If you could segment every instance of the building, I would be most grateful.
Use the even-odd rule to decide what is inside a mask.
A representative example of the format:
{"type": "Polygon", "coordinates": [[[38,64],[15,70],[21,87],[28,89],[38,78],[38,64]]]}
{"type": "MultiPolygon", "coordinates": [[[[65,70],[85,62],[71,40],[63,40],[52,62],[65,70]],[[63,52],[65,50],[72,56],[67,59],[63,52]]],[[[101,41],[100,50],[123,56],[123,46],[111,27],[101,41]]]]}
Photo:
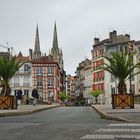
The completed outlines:
{"type": "Polygon", "coordinates": [[[86,100],[87,103],[91,103],[93,99],[92,100],[92,96],[88,93],[92,90],[92,82],[93,84],[92,79],[93,81],[92,76],[92,60],[87,59],[85,60],[84,75],[85,79],[84,80],[84,89],[83,96],[86,100]]]}
{"type": "MultiPolygon", "coordinates": [[[[94,43],[92,53],[92,57],[93,75],[93,90],[94,90],[98,89],[102,91],[102,93],[100,97],[100,103],[112,104],[111,103],[111,94],[113,94],[117,93],[117,86],[118,82],[116,78],[108,72],[103,70],[102,67],[105,61],[106,61],[103,56],[111,56],[109,55],[113,52],[117,52],[125,50],[128,51],[128,43],[130,42],[134,45],[135,40],[130,40],[130,36],[128,34],[122,35],[117,35],[117,31],[112,31],[114,32],[110,32],[109,36],[110,37],[101,41],[100,42],[99,38],[94,38],[94,43]]],[[[136,85],[137,80],[136,79],[134,76],[132,79],[131,77],[131,87],[132,91],[131,92],[135,93],[137,88],[136,85]]],[[[136,62],[136,56],[134,56],[133,61],[134,65],[136,62]]],[[[130,87],[130,82],[128,81],[126,82],[127,86],[128,87],[130,87]]],[[[130,92],[130,88],[128,88],[127,87],[128,91],[126,92],[130,92]]]]}
{"type": "Polygon", "coordinates": [[[32,59],[37,59],[41,57],[40,45],[39,34],[38,26],[37,24],[36,31],[35,41],[34,50],[32,55],[32,59]]]}
{"type": "Polygon", "coordinates": [[[30,61],[29,62],[29,57],[27,56],[23,56],[21,52],[19,52],[18,56],[15,58],[19,61],[24,62],[24,63],[15,74],[12,78],[11,80],[12,94],[13,95],[15,95],[17,91],[17,90],[21,89],[23,92],[23,98],[22,103],[24,104],[28,103],[27,102],[31,97],[32,87],[33,89],[32,82],[32,65],[30,61]]]}
{"type": "Polygon", "coordinates": [[[66,73],[64,69],[64,65],[63,56],[62,49],[59,48],[58,41],[57,30],[56,26],[56,22],[55,21],[54,28],[53,41],[51,51],[49,55],[50,56],[52,57],[55,62],[57,62],[60,68],[60,90],[63,91],[61,92],[66,91],[66,73]]]}
{"type": "Polygon", "coordinates": [[[85,64],[83,60],[82,62],[80,62],[77,68],[75,74],[76,72],[76,86],[75,91],[77,98],[78,96],[82,99],[83,99],[84,85],[84,77],[85,79],[84,75],[85,77],[84,72],[84,68],[85,64]]]}
{"type": "Polygon", "coordinates": [[[20,88],[21,88],[24,94],[25,102],[27,98],[31,98],[32,88],[37,87],[40,97],[40,101],[43,102],[47,102],[50,100],[53,102],[58,102],[59,98],[59,93],[62,91],[66,91],[66,73],[64,70],[64,66],[62,49],[59,49],[58,44],[57,31],[56,26],[56,22],[54,28],[53,40],[53,44],[51,50],[51,52],[47,57],[46,54],[41,52],[39,34],[38,24],[36,28],[35,39],[34,49],[29,48],[29,56],[25,57],[26,56],[23,56],[21,52],[18,54],[17,59],[18,60],[26,62],[13,77],[11,82],[12,88],[12,94],[14,95],[16,91],[20,88]]]}
{"type": "Polygon", "coordinates": [[[49,54],[53,57],[54,61],[58,63],[60,67],[60,69],[64,69],[63,55],[62,50],[63,49],[59,49],[58,41],[57,32],[56,23],[55,23],[54,27],[53,42],[51,50],[51,54],[49,54]]]}
{"type": "MultiPolygon", "coordinates": [[[[135,46],[133,46],[136,51],[136,63],[140,62],[140,41],[136,41],[132,44],[135,46]]],[[[134,92],[135,90],[135,95],[138,94],[136,95],[140,94],[140,74],[139,74],[133,78],[135,78],[135,89],[134,92]]],[[[136,70],[139,71],[139,70],[140,69],[136,70]]]]}
{"type": "Polygon", "coordinates": [[[33,86],[36,87],[37,87],[40,97],[41,98],[43,102],[48,102],[50,99],[53,102],[57,102],[59,101],[60,85],[60,68],[58,64],[52,58],[48,56],[44,56],[40,58],[33,61],[32,62],[32,67],[33,71],[32,75],[33,81],[33,86]]]}
{"type": "Polygon", "coordinates": [[[58,45],[58,41],[56,24],[55,22],[54,28],[53,41],[51,51],[47,57],[45,54],[45,57],[41,51],[40,47],[39,34],[38,27],[37,25],[36,33],[34,50],[30,49],[30,59],[32,60],[33,72],[33,85],[38,87],[39,92],[43,102],[48,102],[48,99],[52,99],[52,101],[58,101],[59,97],[59,92],[64,91],[65,91],[66,76],[66,72],[64,70],[63,56],[62,49],[59,49],[58,45]],[[44,84],[42,80],[46,78],[45,77],[49,79],[45,81],[51,82],[52,85],[48,87],[46,82],[44,84]],[[49,78],[50,74],[48,75],[46,75],[45,71],[50,71],[55,72],[50,75],[54,77],[49,78]],[[38,69],[37,72],[40,71],[43,73],[39,76],[39,74],[34,75],[37,68],[38,69]],[[57,82],[57,86],[56,84],[57,82]]]}
{"type": "Polygon", "coordinates": [[[90,90],[91,92],[92,86],[92,60],[86,59],[85,60],[79,63],[79,65],[76,70],[75,83],[75,96],[80,98],[80,100],[84,100],[85,104],[87,102],[88,104],[88,100],[92,100],[92,98],[89,94],[90,90]]]}
{"type": "Polygon", "coordinates": [[[67,94],[71,97],[75,97],[75,76],[67,75],[67,94]]]}

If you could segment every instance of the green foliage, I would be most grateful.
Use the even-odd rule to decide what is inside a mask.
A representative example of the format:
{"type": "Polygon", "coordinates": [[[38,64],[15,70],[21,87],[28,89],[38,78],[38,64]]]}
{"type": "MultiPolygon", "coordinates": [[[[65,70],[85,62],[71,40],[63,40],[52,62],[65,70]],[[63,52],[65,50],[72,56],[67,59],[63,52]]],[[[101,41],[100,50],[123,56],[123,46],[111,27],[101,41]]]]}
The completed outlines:
{"type": "MultiPolygon", "coordinates": [[[[111,56],[110,57],[108,56],[103,57],[110,63],[108,64],[109,63],[104,63],[105,65],[104,69],[109,72],[117,78],[118,78],[119,81],[124,81],[130,78],[130,73],[134,72],[132,71],[138,66],[136,65],[132,65],[133,59],[133,54],[134,56],[135,52],[133,52],[129,54],[128,51],[124,51],[120,52],[115,52],[111,53],[111,56]]],[[[136,75],[136,73],[131,76],[131,77],[136,75]]]]}
{"type": "Polygon", "coordinates": [[[69,96],[65,93],[67,92],[62,92],[58,95],[60,95],[60,99],[63,101],[69,98],[69,96]]]}
{"type": "Polygon", "coordinates": [[[11,89],[9,85],[9,82],[10,80],[18,69],[22,66],[23,63],[20,62],[16,60],[16,57],[12,57],[9,61],[9,59],[4,57],[0,57],[0,78],[2,89],[2,91],[1,91],[3,95],[9,95],[11,91],[11,89]]]}
{"type": "Polygon", "coordinates": [[[133,77],[139,73],[140,72],[133,73],[135,68],[139,67],[138,66],[138,64],[134,65],[134,63],[132,66],[133,59],[133,55],[134,57],[135,52],[128,53],[130,52],[127,51],[124,51],[120,52],[115,52],[111,53],[111,56],[104,56],[105,60],[107,60],[107,63],[104,63],[105,66],[102,68],[112,74],[116,78],[119,80],[118,87],[119,94],[120,93],[126,93],[127,90],[126,87],[125,81],[131,78],[132,77],[133,77]],[[131,77],[130,76],[131,73],[131,77]]]}
{"type": "Polygon", "coordinates": [[[90,96],[91,94],[92,96],[97,98],[101,93],[101,91],[99,90],[94,90],[96,91],[91,90],[90,92],[90,96]]]}

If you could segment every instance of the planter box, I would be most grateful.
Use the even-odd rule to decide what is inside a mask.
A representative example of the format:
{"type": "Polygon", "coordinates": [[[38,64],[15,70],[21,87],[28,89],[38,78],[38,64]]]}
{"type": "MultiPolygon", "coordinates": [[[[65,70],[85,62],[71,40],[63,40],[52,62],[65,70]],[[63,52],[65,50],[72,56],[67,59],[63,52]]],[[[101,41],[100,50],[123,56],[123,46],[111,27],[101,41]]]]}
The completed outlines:
{"type": "Polygon", "coordinates": [[[3,99],[3,96],[0,96],[0,109],[17,109],[17,101],[16,96],[12,96],[8,95],[10,96],[5,96],[3,99]]]}
{"type": "Polygon", "coordinates": [[[133,94],[112,94],[112,107],[113,109],[118,108],[134,108],[134,98],[133,94]]]}

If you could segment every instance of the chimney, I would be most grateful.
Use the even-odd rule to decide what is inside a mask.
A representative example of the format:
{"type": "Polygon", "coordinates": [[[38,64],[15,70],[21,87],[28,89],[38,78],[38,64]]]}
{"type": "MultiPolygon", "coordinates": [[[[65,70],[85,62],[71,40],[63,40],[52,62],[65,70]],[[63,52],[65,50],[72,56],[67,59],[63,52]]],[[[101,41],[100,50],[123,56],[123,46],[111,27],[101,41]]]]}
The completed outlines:
{"type": "Polygon", "coordinates": [[[33,52],[33,50],[29,48],[29,60],[32,60],[33,52]]]}
{"type": "Polygon", "coordinates": [[[117,31],[115,29],[114,31],[109,33],[109,35],[111,43],[113,43],[117,42],[117,31]]]}
{"type": "Polygon", "coordinates": [[[98,39],[100,38],[94,38],[94,45],[98,44],[100,40],[98,39]]]}
{"type": "Polygon", "coordinates": [[[130,41],[130,35],[129,34],[125,34],[126,39],[129,41],[130,41]]]}

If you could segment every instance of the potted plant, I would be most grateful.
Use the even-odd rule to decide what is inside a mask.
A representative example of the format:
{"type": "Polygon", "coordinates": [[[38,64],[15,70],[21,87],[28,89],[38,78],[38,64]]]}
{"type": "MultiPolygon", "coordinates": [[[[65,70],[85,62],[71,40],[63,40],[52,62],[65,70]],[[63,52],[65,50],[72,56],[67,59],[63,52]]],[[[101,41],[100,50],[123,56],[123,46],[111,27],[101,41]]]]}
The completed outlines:
{"type": "Polygon", "coordinates": [[[24,64],[16,60],[16,57],[11,57],[13,58],[9,59],[6,57],[0,57],[0,81],[2,90],[1,91],[0,104],[0,108],[3,109],[13,108],[14,101],[12,100],[15,100],[13,96],[12,97],[10,96],[11,90],[10,83],[9,83],[11,79],[16,72],[16,71],[24,64]]]}
{"type": "Polygon", "coordinates": [[[107,71],[113,75],[118,81],[118,91],[119,95],[112,95],[112,102],[113,108],[117,107],[123,107],[121,108],[128,107],[133,108],[134,106],[134,104],[133,99],[130,99],[131,98],[133,98],[133,95],[131,94],[127,95],[127,89],[125,81],[133,77],[139,73],[139,72],[134,73],[134,69],[137,68],[138,64],[132,65],[133,59],[133,55],[134,57],[135,52],[128,53],[130,52],[126,51],[123,51],[121,52],[113,52],[110,57],[108,56],[104,56],[104,57],[106,61],[104,64],[104,65],[103,69],[107,71]],[[120,99],[120,101],[114,100],[116,99],[120,99]],[[129,95],[130,97],[129,99],[129,95]],[[128,103],[127,101],[128,99],[128,103]]]}
{"type": "Polygon", "coordinates": [[[98,97],[101,93],[101,91],[99,90],[92,90],[89,92],[91,96],[92,95],[94,98],[95,96],[95,104],[98,104],[98,97]]]}

